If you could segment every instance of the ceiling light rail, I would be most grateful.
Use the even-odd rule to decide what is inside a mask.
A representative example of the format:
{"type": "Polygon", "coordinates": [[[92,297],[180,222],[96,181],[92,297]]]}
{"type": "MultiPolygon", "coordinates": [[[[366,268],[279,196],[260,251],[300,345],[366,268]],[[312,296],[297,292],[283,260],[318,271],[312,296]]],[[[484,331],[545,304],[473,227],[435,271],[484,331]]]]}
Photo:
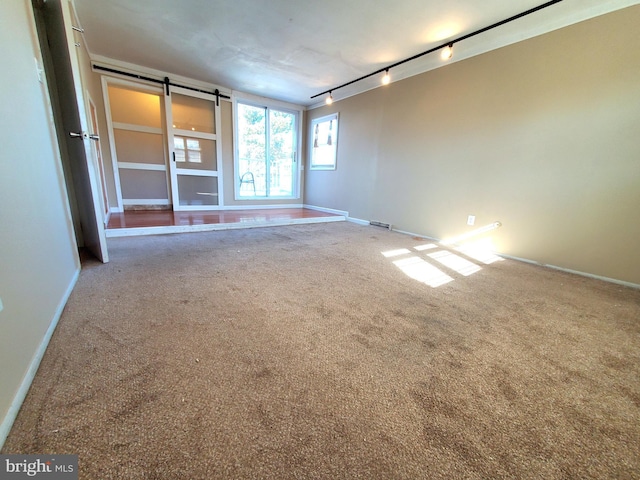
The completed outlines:
{"type": "Polygon", "coordinates": [[[457,43],[506,24],[561,2],[564,0],[552,0],[515,15],[475,31],[454,39],[415,55],[379,69],[371,73],[358,78],[317,94],[310,97],[312,99],[328,93],[330,94],[334,91],[340,89],[381,73],[385,71],[385,77],[388,78],[388,74],[390,69],[437,51],[442,49],[446,50],[447,54],[442,56],[444,60],[451,58],[453,45],[457,43]]]}
{"type": "Polygon", "coordinates": [[[101,66],[96,64],[92,64],[93,69],[125,76],[159,84],[162,84],[165,88],[165,92],[168,97],[170,94],[170,86],[182,88],[198,92],[216,96],[216,105],[219,105],[219,98],[230,99],[231,97],[223,94],[217,89],[213,92],[179,84],[174,83],[170,81],[169,77],[166,77],[162,80],[154,78],[110,68],[101,66]]]}

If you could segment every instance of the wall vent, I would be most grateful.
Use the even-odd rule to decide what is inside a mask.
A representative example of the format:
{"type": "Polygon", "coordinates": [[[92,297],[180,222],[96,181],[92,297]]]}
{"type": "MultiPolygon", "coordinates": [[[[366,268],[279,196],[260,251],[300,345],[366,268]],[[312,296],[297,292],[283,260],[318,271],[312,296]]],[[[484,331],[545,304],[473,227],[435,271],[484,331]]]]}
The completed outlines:
{"type": "Polygon", "coordinates": [[[381,222],[372,220],[368,223],[370,223],[370,225],[384,228],[391,230],[391,224],[381,222]]]}

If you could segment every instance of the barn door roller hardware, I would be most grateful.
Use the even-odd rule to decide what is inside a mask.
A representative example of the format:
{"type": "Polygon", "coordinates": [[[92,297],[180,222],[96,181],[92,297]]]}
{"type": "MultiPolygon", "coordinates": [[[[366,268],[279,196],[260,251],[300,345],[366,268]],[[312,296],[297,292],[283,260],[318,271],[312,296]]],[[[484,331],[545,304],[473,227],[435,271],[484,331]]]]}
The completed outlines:
{"type": "Polygon", "coordinates": [[[213,92],[183,85],[177,84],[170,81],[169,77],[166,77],[162,80],[155,78],[145,76],[122,71],[119,70],[101,66],[96,64],[92,64],[93,70],[97,70],[125,76],[163,85],[165,89],[165,93],[168,97],[170,94],[170,86],[173,86],[207,94],[216,96],[216,105],[219,105],[219,98],[229,99],[232,97],[221,93],[218,88],[213,92]]]}

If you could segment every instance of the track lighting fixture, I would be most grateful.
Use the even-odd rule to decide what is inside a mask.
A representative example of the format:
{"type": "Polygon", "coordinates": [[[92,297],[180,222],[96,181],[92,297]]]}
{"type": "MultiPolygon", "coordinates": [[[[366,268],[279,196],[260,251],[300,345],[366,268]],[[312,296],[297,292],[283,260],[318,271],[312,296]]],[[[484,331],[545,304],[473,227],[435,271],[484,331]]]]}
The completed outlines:
{"type": "Polygon", "coordinates": [[[452,51],[453,45],[453,43],[450,43],[450,44],[443,48],[441,52],[441,59],[446,61],[452,58],[453,50],[452,51]]]}
{"type": "Polygon", "coordinates": [[[368,74],[325,91],[312,96],[312,99],[323,95],[327,93],[329,94],[325,101],[328,106],[332,103],[332,90],[343,88],[383,72],[385,73],[381,80],[383,85],[390,83],[389,71],[390,69],[437,51],[441,49],[441,58],[448,61],[452,56],[452,50],[453,44],[463,41],[483,33],[539,11],[563,1],[564,0],[550,0],[542,4],[520,13],[475,31],[450,40],[446,43],[436,46],[425,51],[404,59],[368,74]]]}
{"type": "Polygon", "coordinates": [[[386,69],[385,72],[384,76],[382,77],[381,82],[383,85],[387,85],[391,82],[390,81],[389,69],[386,69]]]}
{"type": "Polygon", "coordinates": [[[330,90],[329,95],[326,99],[325,102],[327,105],[331,105],[333,102],[332,94],[330,90]]]}

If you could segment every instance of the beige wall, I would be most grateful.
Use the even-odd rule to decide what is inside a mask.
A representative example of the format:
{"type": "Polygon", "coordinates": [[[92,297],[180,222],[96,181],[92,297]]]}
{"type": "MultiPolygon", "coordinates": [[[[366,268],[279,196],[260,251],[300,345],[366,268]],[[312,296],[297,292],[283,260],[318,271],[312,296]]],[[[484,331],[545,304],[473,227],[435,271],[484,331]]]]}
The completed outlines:
{"type": "Polygon", "coordinates": [[[0,169],[0,295],[4,308],[0,313],[0,409],[0,445],[4,440],[9,421],[7,415],[9,408],[50,325],[60,311],[80,267],[57,147],[45,85],[37,81],[34,57],[40,58],[29,0],[8,0],[0,3],[0,39],[2,64],[11,66],[11,75],[0,75],[0,103],[3,113],[0,117],[0,143],[3,147],[0,169]]]}
{"type": "Polygon", "coordinates": [[[355,218],[388,222],[398,229],[442,239],[458,235],[498,220],[504,225],[490,234],[494,248],[501,253],[640,285],[640,215],[640,42],[636,28],[640,23],[640,5],[597,18],[417,76],[309,112],[309,119],[335,112],[341,113],[337,171],[330,172],[307,171],[305,203],[348,211],[355,218]],[[476,215],[476,228],[465,225],[469,214],[476,215]]]}

